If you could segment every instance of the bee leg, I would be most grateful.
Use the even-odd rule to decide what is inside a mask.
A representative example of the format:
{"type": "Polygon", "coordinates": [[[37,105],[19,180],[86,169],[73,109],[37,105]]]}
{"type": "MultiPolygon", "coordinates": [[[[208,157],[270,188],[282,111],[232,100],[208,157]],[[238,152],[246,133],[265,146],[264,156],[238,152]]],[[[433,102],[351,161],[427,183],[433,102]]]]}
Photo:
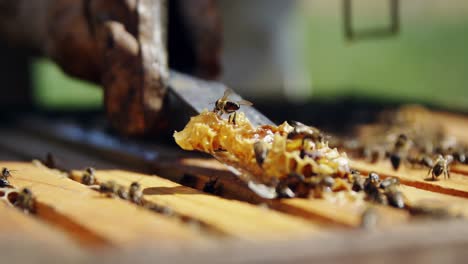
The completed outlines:
{"type": "Polygon", "coordinates": [[[448,179],[450,179],[450,172],[448,168],[447,169],[445,172],[448,179]]]}
{"type": "Polygon", "coordinates": [[[236,125],[236,122],[237,112],[235,112],[229,116],[228,123],[233,123],[231,124],[236,125]]]}

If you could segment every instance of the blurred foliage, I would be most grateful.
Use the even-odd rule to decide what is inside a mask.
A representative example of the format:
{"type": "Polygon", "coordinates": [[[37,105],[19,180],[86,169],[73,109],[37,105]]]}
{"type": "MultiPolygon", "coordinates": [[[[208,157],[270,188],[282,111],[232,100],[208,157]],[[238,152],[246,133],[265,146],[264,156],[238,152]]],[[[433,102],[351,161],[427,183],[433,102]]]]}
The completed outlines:
{"type": "MultiPolygon", "coordinates": [[[[312,77],[313,98],[320,100],[334,100],[338,97],[350,96],[362,99],[408,103],[425,103],[451,109],[468,111],[468,16],[452,16],[438,17],[424,15],[424,10],[414,9],[417,15],[405,13],[405,6],[402,7],[401,31],[396,37],[348,42],[344,41],[341,11],[339,5],[330,7],[326,12],[319,8],[298,8],[295,25],[299,26],[305,37],[303,61],[312,77]]],[[[95,108],[101,106],[103,96],[102,89],[86,82],[67,77],[57,66],[46,60],[34,61],[33,71],[37,102],[42,106],[49,108],[95,108]]],[[[365,15],[358,15],[358,28],[375,25],[380,26],[385,25],[386,16],[372,14],[372,10],[365,15]]]]}
{"type": "Polygon", "coordinates": [[[103,92],[101,88],[94,84],[67,76],[55,63],[45,59],[37,59],[32,64],[33,84],[36,102],[40,107],[50,109],[65,109],[72,110],[96,108],[101,107],[103,100],[103,92]]]}
{"type": "MultiPolygon", "coordinates": [[[[429,17],[425,19],[414,19],[402,15],[401,28],[399,35],[390,38],[372,39],[348,42],[344,39],[341,14],[337,10],[336,15],[322,14],[318,12],[302,13],[298,20],[306,37],[305,63],[312,75],[313,87],[313,97],[333,99],[337,96],[350,96],[382,101],[426,103],[450,109],[468,111],[468,17],[429,17]]],[[[381,19],[371,15],[360,19],[361,24],[355,27],[362,28],[364,24],[370,27],[374,25],[383,26],[381,19]]]]}

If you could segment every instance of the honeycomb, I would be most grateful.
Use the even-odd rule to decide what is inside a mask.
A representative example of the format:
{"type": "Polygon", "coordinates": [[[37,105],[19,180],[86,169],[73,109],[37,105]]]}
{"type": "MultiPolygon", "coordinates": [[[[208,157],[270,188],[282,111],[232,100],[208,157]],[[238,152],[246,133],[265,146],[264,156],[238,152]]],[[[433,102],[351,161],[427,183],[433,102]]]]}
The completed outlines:
{"type": "Polygon", "coordinates": [[[304,140],[305,136],[290,137],[296,128],[286,122],[278,126],[264,125],[255,128],[241,111],[237,112],[233,119],[225,119],[213,112],[205,111],[200,114],[191,118],[189,122],[182,131],[173,133],[176,143],[185,150],[194,150],[209,153],[219,160],[231,166],[240,172],[239,176],[246,181],[251,181],[269,186],[273,186],[292,173],[303,175],[306,181],[317,175],[328,175],[334,177],[343,177],[349,173],[349,162],[345,153],[341,153],[335,148],[330,148],[325,140],[304,140]],[[255,150],[256,143],[261,152],[255,150]],[[304,155],[304,150],[307,150],[307,155],[304,155]]]}

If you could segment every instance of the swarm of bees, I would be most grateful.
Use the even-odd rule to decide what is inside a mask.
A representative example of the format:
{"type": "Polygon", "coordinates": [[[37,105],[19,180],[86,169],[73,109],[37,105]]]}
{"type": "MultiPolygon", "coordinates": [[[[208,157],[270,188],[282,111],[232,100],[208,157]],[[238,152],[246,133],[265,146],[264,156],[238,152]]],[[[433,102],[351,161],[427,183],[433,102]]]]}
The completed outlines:
{"type": "MultiPolygon", "coordinates": [[[[373,163],[383,159],[388,159],[392,167],[397,171],[402,165],[422,167],[426,167],[434,180],[441,175],[449,179],[449,166],[452,161],[467,162],[465,151],[459,148],[456,152],[453,144],[439,143],[444,135],[438,131],[433,133],[428,137],[424,137],[420,134],[429,131],[424,129],[409,129],[403,126],[404,122],[400,119],[392,127],[386,127],[381,137],[365,141],[355,140],[334,140],[318,129],[296,121],[286,122],[278,126],[265,125],[254,128],[241,112],[237,113],[241,105],[251,105],[251,103],[229,101],[228,97],[231,92],[227,89],[222,98],[216,101],[213,111],[194,116],[183,130],[173,135],[178,145],[187,150],[197,150],[212,154],[217,159],[233,167],[253,191],[266,198],[289,198],[298,197],[333,198],[337,192],[345,192],[350,196],[380,205],[409,210],[416,207],[410,207],[399,187],[400,183],[398,178],[388,177],[382,179],[377,173],[372,172],[365,176],[350,168],[346,154],[338,152],[335,147],[342,147],[354,155],[366,158],[373,163]],[[222,114],[230,114],[228,121],[222,118],[222,114]],[[270,195],[272,188],[275,195],[270,195]],[[266,192],[263,187],[269,188],[266,192]]],[[[375,211],[371,208],[363,213],[362,224],[364,228],[375,225],[378,218],[375,211]]],[[[202,189],[206,192],[215,193],[217,182],[216,178],[207,182],[202,189]]]]}
{"type": "Polygon", "coordinates": [[[430,116],[427,112],[427,110],[410,108],[391,113],[385,113],[381,125],[373,132],[373,136],[366,135],[366,137],[361,140],[352,139],[348,140],[337,140],[334,145],[346,149],[348,154],[365,159],[371,163],[375,163],[384,159],[388,159],[394,170],[398,170],[402,166],[428,169],[428,174],[432,180],[438,180],[440,175],[444,174],[444,179],[450,178],[450,165],[453,163],[468,164],[468,146],[460,143],[454,138],[449,136],[441,126],[436,123],[430,121],[430,116]]]}
{"type": "Polygon", "coordinates": [[[384,205],[388,205],[397,208],[405,208],[405,204],[404,197],[401,191],[397,190],[400,183],[398,178],[389,177],[382,180],[380,180],[380,176],[374,172],[369,173],[368,177],[364,181],[362,177],[359,172],[353,171],[349,179],[352,183],[352,189],[357,192],[362,191],[365,193],[365,199],[372,202],[384,205]]]}
{"type": "MultiPolygon", "coordinates": [[[[308,165],[307,161],[315,164],[328,159],[327,152],[323,150],[328,148],[326,139],[328,138],[324,133],[315,127],[309,126],[297,121],[290,121],[287,123],[293,127],[286,135],[287,143],[292,148],[299,149],[299,156],[290,159],[290,169],[292,170],[287,176],[280,179],[276,187],[276,192],[279,198],[306,197],[311,196],[318,197],[322,197],[324,193],[332,192],[343,181],[336,181],[335,177],[344,176],[332,171],[330,174],[313,172],[313,168],[308,165]],[[317,147],[322,145],[322,148],[317,147]]],[[[259,167],[263,167],[264,162],[268,155],[270,149],[268,144],[264,140],[260,140],[254,143],[253,147],[256,161],[259,167]]],[[[341,172],[347,173],[347,167],[341,172]]]]}
{"type": "MultiPolygon", "coordinates": [[[[128,190],[124,187],[111,180],[99,184],[98,190],[102,193],[106,195],[107,197],[112,198],[118,197],[121,199],[127,200],[138,205],[142,204],[142,197],[143,195],[140,184],[137,182],[132,182],[128,188],[128,190]]],[[[81,182],[86,185],[96,185],[95,169],[91,167],[87,167],[81,178],[81,182]]]]}
{"type": "Polygon", "coordinates": [[[123,186],[118,184],[114,181],[110,180],[99,184],[99,191],[105,195],[110,198],[115,198],[117,197],[124,200],[127,200],[138,205],[142,205],[142,199],[143,193],[140,184],[137,182],[132,182],[128,188],[128,190],[123,186]]]}
{"type": "MultiPolygon", "coordinates": [[[[204,112],[192,118],[183,131],[176,132],[174,136],[178,144],[184,149],[204,151],[211,154],[223,162],[241,171],[246,172],[239,176],[248,182],[250,188],[262,197],[293,197],[304,196],[312,190],[315,197],[333,188],[334,177],[343,177],[349,170],[346,155],[328,147],[327,138],[319,129],[295,121],[285,122],[279,126],[272,126],[268,125],[256,127],[252,125],[242,112],[237,112],[241,105],[253,105],[249,102],[245,101],[234,102],[228,99],[232,90],[226,90],[222,98],[218,99],[212,112],[204,112]],[[231,114],[227,120],[222,119],[222,114],[231,114]]],[[[207,189],[212,189],[216,182],[206,185],[207,189]]]]}
{"type": "Polygon", "coordinates": [[[114,181],[110,180],[99,184],[99,191],[107,196],[107,197],[112,198],[118,197],[122,199],[127,200],[128,198],[128,194],[124,187],[120,185],[119,185],[114,181]]]}

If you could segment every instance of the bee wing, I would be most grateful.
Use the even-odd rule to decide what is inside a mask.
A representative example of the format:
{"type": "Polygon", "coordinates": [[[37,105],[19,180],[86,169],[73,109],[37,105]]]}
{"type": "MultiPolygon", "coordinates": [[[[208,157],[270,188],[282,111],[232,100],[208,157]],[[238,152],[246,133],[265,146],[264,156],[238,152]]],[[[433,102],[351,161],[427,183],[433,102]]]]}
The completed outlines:
{"type": "Polygon", "coordinates": [[[230,95],[233,93],[232,89],[228,88],[225,89],[227,90],[225,90],[223,95],[221,99],[219,100],[226,100],[229,96],[230,95]]]}
{"type": "Polygon", "coordinates": [[[243,100],[236,102],[240,105],[252,106],[254,104],[251,102],[246,100],[243,100]]]}

